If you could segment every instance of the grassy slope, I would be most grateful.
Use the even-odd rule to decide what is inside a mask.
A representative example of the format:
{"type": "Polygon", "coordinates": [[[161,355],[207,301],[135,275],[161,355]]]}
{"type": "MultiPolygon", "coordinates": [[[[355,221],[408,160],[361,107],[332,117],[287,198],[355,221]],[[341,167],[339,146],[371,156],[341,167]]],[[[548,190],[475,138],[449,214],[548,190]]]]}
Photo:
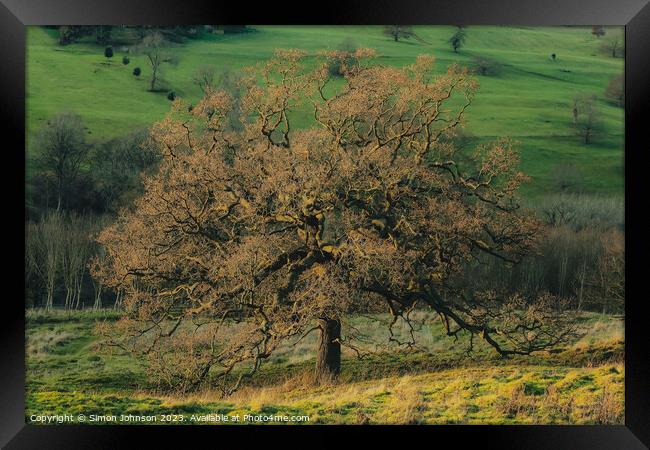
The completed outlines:
{"type": "MultiPolygon", "coordinates": [[[[208,389],[189,396],[175,397],[159,395],[147,383],[143,368],[129,356],[114,352],[98,351],[96,338],[91,333],[94,321],[115,318],[111,313],[74,313],[71,317],[30,314],[27,323],[27,414],[164,414],[218,414],[274,413],[291,415],[308,414],[312,423],[621,423],[623,416],[622,320],[591,314],[584,315],[579,322],[586,335],[554,355],[542,354],[536,357],[500,360],[479,343],[471,358],[465,354],[466,342],[455,343],[444,335],[440,326],[431,320],[418,334],[426,352],[408,353],[395,350],[360,360],[345,352],[340,383],[326,387],[312,387],[308,383],[313,363],[313,337],[282,349],[261,369],[253,384],[225,400],[208,389]]],[[[358,317],[353,319],[355,325],[376,340],[381,340],[384,329],[358,317]]]]}
{"type": "MultiPolygon", "coordinates": [[[[430,53],[436,56],[438,69],[443,70],[451,63],[469,64],[473,55],[489,56],[505,65],[502,74],[496,77],[479,77],[480,91],[467,116],[467,130],[482,139],[508,135],[519,142],[522,155],[522,169],[534,178],[526,193],[534,197],[550,190],[553,168],[560,163],[578,165],[584,174],[586,191],[620,195],[623,185],[623,110],[600,100],[599,105],[607,132],[594,145],[586,146],[573,136],[570,127],[570,99],[577,93],[594,93],[601,97],[610,77],[623,71],[623,60],[610,58],[597,52],[599,42],[587,28],[540,28],[468,27],[466,44],[459,54],[453,53],[446,41],[453,32],[453,27],[416,27],[417,33],[430,44],[407,41],[396,43],[382,35],[379,27],[256,27],[257,32],[240,35],[206,35],[170,49],[181,59],[177,66],[164,68],[167,84],[181,96],[191,101],[199,98],[199,89],[191,83],[192,74],[201,65],[210,64],[235,70],[267,59],[275,48],[299,48],[311,51],[337,47],[346,39],[352,39],[358,46],[376,48],[381,63],[400,66],[412,63],[418,54],[430,53]],[[558,54],[558,61],[550,61],[550,53],[558,54]]],[[[132,56],[128,67],[120,63],[124,53],[118,45],[111,65],[104,64],[103,48],[86,43],[57,47],[54,31],[30,26],[28,33],[27,66],[27,127],[29,136],[51,116],[62,110],[72,110],[82,114],[92,140],[121,135],[134,128],[146,126],[162,117],[170,106],[165,94],[147,92],[149,68],[142,57],[132,56]],[[137,79],[131,73],[135,66],[143,68],[143,75],[137,79]]],[[[309,116],[299,111],[295,116],[295,127],[309,126],[309,116]]],[[[608,29],[608,34],[621,33],[621,29],[608,29]]]]}

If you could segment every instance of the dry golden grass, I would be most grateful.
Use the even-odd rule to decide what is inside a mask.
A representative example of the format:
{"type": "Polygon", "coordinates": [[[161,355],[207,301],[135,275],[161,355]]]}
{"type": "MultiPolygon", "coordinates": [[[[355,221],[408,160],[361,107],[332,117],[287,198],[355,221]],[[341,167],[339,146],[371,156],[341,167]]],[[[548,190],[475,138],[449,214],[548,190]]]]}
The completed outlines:
{"type": "Polygon", "coordinates": [[[574,368],[527,366],[504,366],[500,367],[455,369],[420,375],[396,376],[353,383],[336,383],[324,386],[315,386],[308,376],[288,380],[282,384],[257,388],[248,387],[224,399],[217,392],[209,390],[183,397],[163,396],[163,404],[172,406],[193,403],[226,405],[234,411],[253,412],[268,410],[287,413],[303,413],[309,415],[311,423],[386,424],[442,424],[446,423],[537,424],[559,423],[568,424],[623,424],[623,390],[624,370],[622,364],[613,363],[590,368],[574,368]]]}

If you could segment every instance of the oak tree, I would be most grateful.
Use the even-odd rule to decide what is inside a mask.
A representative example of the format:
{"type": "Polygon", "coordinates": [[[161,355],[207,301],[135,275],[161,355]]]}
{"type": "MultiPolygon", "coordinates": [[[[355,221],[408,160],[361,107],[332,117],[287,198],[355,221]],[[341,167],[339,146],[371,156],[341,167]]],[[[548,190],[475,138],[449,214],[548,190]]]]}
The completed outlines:
{"type": "Polygon", "coordinates": [[[105,262],[96,272],[106,285],[123,292],[124,317],[113,325],[101,327],[111,344],[141,353],[158,379],[180,389],[191,389],[208,379],[227,393],[233,391],[282,345],[315,330],[319,335],[315,377],[321,383],[336,377],[340,371],[341,345],[356,349],[345,318],[357,312],[386,311],[391,315],[390,337],[397,322],[412,325],[411,311],[428,307],[439,316],[449,336],[467,335],[480,338],[502,355],[527,354],[559,344],[569,333],[549,296],[538,299],[464,288],[462,277],[465,266],[483,258],[494,258],[513,265],[534,249],[538,223],[518,207],[516,191],[526,177],[517,169],[518,155],[510,142],[503,140],[478,147],[473,153],[459,154],[452,140],[474,98],[477,84],[467,70],[454,65],[440,75],[433,75],[433,58],[424,56],[406,68],[385,67],[374,63],[372,50],[358,49],[354,54],[358,63],[345,68],[345,85],[333,89],[328,67],[337,52],[323,53],[317,68],[305,69],[305,54],[296,50],[277,51],[275,57],[255,70],[247,70],[242,81],[242,131],[225,126],[232,100],[226,92],[211,91],[191,109],[177,99],[168,117],[153,126],[151,135],[165,155],[156,174],[145,177],[144,195],[97,238],[106,250],[105,262]],[[315,126],[296,130],[291,113],[310,102],[315,126]]]}

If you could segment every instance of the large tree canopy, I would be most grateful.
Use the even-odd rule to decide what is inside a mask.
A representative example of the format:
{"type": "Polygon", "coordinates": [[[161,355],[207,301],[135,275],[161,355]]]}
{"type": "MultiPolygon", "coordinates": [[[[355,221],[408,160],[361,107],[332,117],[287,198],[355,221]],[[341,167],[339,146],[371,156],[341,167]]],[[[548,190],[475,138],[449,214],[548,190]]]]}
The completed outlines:
{"type": "Polygon", "coordinates": [[[245,74],[241,104],[243,131],[232,131],[225,121],[233,102],[226,92],[211,91],[193,108],[176,99],[171,113],[151,130],[164,155],[158,174],[146,177],[144,195],[99,237],[109,256],[100,273],[106,283],[124,290],[125,317],[109,330],[113,343],[147,354],[153,371],[170,383],[190,388],[212,372],[214,381],[235,387],[283,342],[319,326],[324,337],[321,367],[335,371],[337,347],[348,343],[345,334],[339,335],[340,321],[351,312],[384,310],[408,322],[408,313],[420,305],[437,312],[452,337],[463,331],[484,339],[501,354],[526,354],[558,344],[569,332],[559,324],[549,298],[527,299],[468,288],[462,272],[467,265],[488,256],[513,265],[534,248],[536,221],[519,210],[515,193],[526,177],[517,169],[518,157],[510,142],[502,140],[461,155],[452,140],[478,87],[466,70],[452,65],[444,74],[433,76],[433,57],[420,57],[411,67],[397,68],[372,64],[372,50],[356,50],[354,65],[345,65],[350,55],[334,52],[320,55],[319,64],[307,70],[305,53],[281,50],[266,64],[245,74]],[[291,126],[291,116],[311,103],[315,127],[298,131],[291,126]],[[328,65],[335,58],[342,60],[345,83],[342,87],[330,87],[328,65]]]}

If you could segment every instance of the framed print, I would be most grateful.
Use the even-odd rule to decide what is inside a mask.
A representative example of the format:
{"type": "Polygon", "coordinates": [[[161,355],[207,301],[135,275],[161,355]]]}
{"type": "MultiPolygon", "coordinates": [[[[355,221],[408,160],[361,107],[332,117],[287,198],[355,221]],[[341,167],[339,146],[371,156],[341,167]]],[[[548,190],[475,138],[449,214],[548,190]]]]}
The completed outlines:
{"type": "Polygon", "coordinates": [[[21,204],[23,219],[7,218],[26,239],[8,239],[25,265],[8,263],[8,270],[24,270],[24,295],[6,295],[3,334],[3,414],[0,441],[7,449],[121,447],[140,433],[168,444],[194,438],[277,439],[296,433],[310,439],[339,431],[379,438],[413,433],[427,439],[503,449],[648,448],[648,355],[637,267],[642,267],[640,217],[645,182],[640,157],[647,148],[650,7],[642,1],[560,3],[449,1],[327,3],[316,15],[278,6],[221,5],[205,2],[2,1],[3,121],[6,126],[6,198],[21,204]]]}

